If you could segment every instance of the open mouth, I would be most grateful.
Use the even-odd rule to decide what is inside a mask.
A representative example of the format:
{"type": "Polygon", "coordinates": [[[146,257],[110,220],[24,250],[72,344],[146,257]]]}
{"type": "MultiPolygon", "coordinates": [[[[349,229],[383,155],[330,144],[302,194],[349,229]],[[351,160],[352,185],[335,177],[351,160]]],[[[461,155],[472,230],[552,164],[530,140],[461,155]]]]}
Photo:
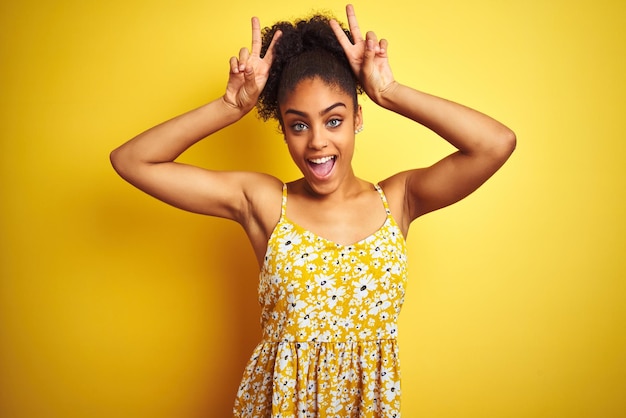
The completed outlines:
{"type": "Polygon", "coordinates": [[[336,156],[327,156],[323,157],[314,159],[309,159],[308,163],[311,170],[317,177],[324,177],[330,174],[334,166],[336,160],[336,156]]]}

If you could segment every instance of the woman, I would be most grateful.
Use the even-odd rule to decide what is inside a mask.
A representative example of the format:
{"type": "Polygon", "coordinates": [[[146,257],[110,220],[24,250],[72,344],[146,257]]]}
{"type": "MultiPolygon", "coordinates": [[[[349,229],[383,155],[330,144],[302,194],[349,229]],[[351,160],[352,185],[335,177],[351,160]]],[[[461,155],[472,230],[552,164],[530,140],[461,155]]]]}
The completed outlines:
{"type": "Polygon", "coordinates": [[[404,296],[406,277],[406,238],[411,222],[420,216],[453,203],[470,194],[500,168],[514,150],[516,139],[512,131],[492,118],[461,105],[417,91],[396,81],[388,63],[387,42],[369,31],[363,38],[352,6],[346,6],[349,32],[334,20],[319,15],[292,23],[281,22],[261,33],[259,20],[252,18],[252,46],[231,59],[226,94],[205,105],[148,130],[111,152],[112,165],[124,179],[160,200],[189,211],[231,219],[242,225],[253,247],[260,269],[259,295],[262,306],[263,339],[254,352],[247,367],[235,403],[234,416],[249,417],[325,416],[358,417],[400,416],[400,390],[396,324],[404,296]],[[351,166],[356,134],[363,127],[363,116],[356,96],[362,90],[377,104],[431,129],[458,150],[430,167],[405,171],[373,184],[356,176],[351,166]],[[216,171],[177,163],[175,158],[195,143],[242,118],[256,105],[261,118],[278,120],[291,157],[302,173],[302,178],[286,184],[274,177],[263,173],[216,171]]]}

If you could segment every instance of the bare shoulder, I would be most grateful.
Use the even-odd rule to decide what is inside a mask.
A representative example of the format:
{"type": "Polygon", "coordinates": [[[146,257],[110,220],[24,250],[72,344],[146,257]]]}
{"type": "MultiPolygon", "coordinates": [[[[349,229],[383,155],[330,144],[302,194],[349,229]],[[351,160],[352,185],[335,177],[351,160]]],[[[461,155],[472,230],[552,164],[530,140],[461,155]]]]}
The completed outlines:
{"type": "Polygon", "coordinates": [[[413,219],[411,215],[410,199],[407,199],[407,187],[410,177],[417,175],[417,170],[403,171],[381,181],[379,183],[385,194],[392,215],[400,225],[404,236],[407,236],[410,224],[413,219]]]}

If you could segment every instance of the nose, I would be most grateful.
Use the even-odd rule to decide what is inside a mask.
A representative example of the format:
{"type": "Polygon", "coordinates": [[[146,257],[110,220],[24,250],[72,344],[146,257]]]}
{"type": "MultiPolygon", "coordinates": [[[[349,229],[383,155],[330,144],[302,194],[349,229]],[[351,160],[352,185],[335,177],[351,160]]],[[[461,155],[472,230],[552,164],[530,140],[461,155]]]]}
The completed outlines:
{"type": "Polygon", "coordinates": [[[328,142],[327,140],[322,133],[318,131],[313,129],[310,134],[308,145],[310,149],[320,150],[328,146],[328,142]]]}

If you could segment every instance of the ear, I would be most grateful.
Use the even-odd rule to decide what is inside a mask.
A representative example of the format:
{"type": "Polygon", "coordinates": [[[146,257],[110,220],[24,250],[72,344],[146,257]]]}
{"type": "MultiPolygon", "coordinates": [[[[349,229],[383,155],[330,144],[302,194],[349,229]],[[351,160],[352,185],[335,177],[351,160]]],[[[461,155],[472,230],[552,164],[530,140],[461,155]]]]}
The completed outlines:
{"type": "Polygon", "coordinates": [[[355,133],[360,133],[363,128],[363,121],[362,106],[358,104],[357,111],[355,112],[354,123],[354,127],[355,133]]]}

